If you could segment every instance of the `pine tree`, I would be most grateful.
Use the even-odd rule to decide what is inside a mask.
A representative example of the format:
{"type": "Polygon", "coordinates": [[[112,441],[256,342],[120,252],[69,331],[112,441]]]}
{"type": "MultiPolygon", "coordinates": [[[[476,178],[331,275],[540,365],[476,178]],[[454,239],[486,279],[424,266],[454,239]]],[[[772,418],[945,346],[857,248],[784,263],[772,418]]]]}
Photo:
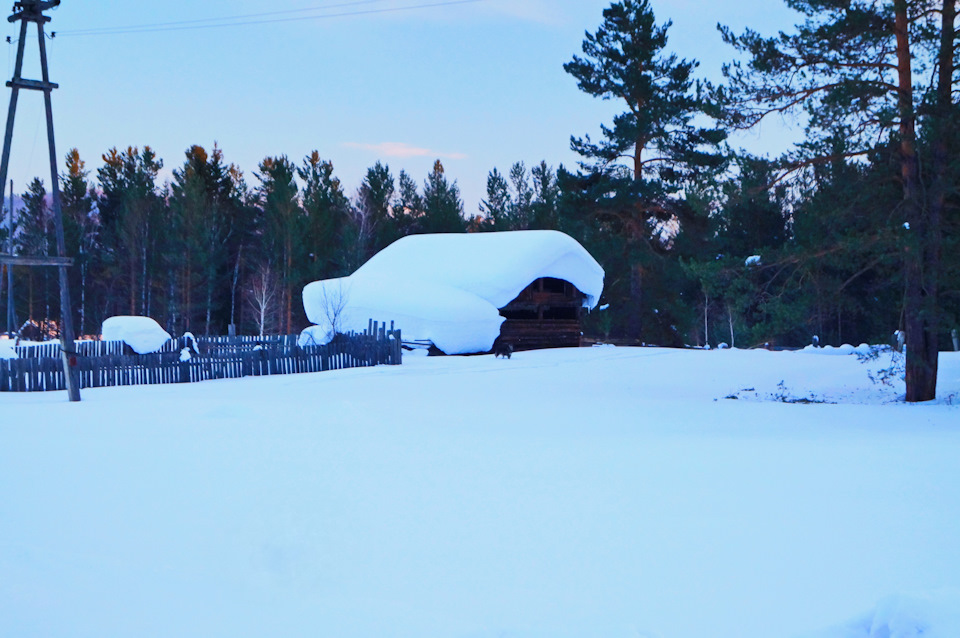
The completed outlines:
{"type": "Polygon", "coordinates": [[[235,265],[229,239],[238,229],[242,212],[242,200],[235,181],[234,168],[224,163],[222,151],[216,144],[209,154],[202,146],[194,145],[186,151],[184,165],[175,171],[170,190],[170,224],[175,231],[167,252],[169,261],[169,325],[193,331],[201,330],[209,335],[215,326],[224,323],[226,288],[231,285],[231,266],[235,265]]]}
{"type": "Polygon", "coordinates": [[[133,146],[121,152],[114,147],[103,156],[104,166],[97,170],[102,193],[98,201],[103,241],[97,265],[97,276],[104,288],[106,314],[151,315],[155,274],[158,264],[157,244],[162,238],[164,203],[157,190],[156,179],[163,163],[148,145],[141,150],[133,146]]]}
{"type": "MultiPolygon", "coordinates": [[[[53,240],[53,228],[52,211],[46,201],[47,194],[42,179],[35,178],[28,184],[28,190],[21,196],[24,206],[19,215],[19,232],[16,237],[17,251],[20,255],[37,256],[49,256],[53,240]]],[[[27,268],[28,292],[28,319],[42,323],[52,317],[59,316],[58,309],[51,308],[51,300],[49,288],[49,269],[44,268],[38,273],[36,268],[27,268]],[[42,316],[37,316],[38,306],[42,309],[42,316]]]]}
{"type": "Polygon", "coordinates": [[[582,175],[560,174],[561,189],[567,191],[561,206],[561,227],[579,226],[590,239],[609,275],[606,297],[613,301],[615,329],[634,339],[665,344],[682,344],[686,309],[677,290],[688,285],[678,261],[671,257],[673,238],[687,223],[700,224],[695,208],[685,201],[685,194],[700,180],[723,168],[723,158],[716,148],[726,137],[722,129],[700,125],[717,112],[704,87],[692,77],[699,63],[665,52],[670,21],[658,26],[648,0],[621,0],[603,11],[604,22],[595,33],[587,33],[582,46],[584,57],[576,56],[563,68],[576,79],[581,90],[600,99],[613,99],[627,109],[601,128],[603,138],[595,143],[589,136],[571,139],[571,147],[584,158],[582,175]]]}
{"type": "Polygon", "coordinates": [[[723,253],[738,258],[743,258],[764,253],[768,249],[777,249],[783,246],[787,240],[786,197],[786,186],[770,187],[775,177],[775,166],[767,159],[745,156],[736,159],[739,174],[725,184],[725,204],[719,212],[721,226],[718,231],[721,239],[718,249],[723,253]]]}
{"type": "Polygon", "coordinates": [[[497,231],[509,229],[509,218],[513,202],[507,181],[495,167],[487,176],[486,199],[481,201],[479,208],[481,215],[471,219],[471,228],[476,231],[497,231]]]}
{"type": "Polygon", "coordinates": [[[533,183],[533,199],[531,203],[531,215],[529,227],[533,229],[556,229],[558,224],[557,213],[557,206],[559,194],[556,175],[552,168],[547,165],[545,161],[541,161],[541,163],[531,169],[531,175],[533,183]]]}
{"type": "Polygon", "coordinates": [[[749,30],[738,36],[721,27],[724,39],[748,57],[746,63],[733,63],[724,68],[729,82],[730,122],[744,128],[752,127],[769,115],[786,113],[803,108],[809,116],[808,140],[790,160],[793,168],[831,160],[833,155],[823,153],[824,141],[841,134],[846,143],[843,153],[845,157],[865,157],[892,141],[896,147],[896,171],[903,191],[897,209],[906,230],[901,239],[905,283],[904,308],[907,342],[907,401],[921,401],[935,398],[938,354],[937,334],[940,329],[939,282],[941,263],[942,222],[948,186],[954,173],[945,144],[953,138],[955,106],[951,100],[955,75],[956,0],[895,0],[891,3],[869,0],[838,3],[832,0],[788,0],[788,4],[802,14],[803,20],[793,33],[767,38],[749,30]],[[928,170],[921,172],[917,124],[924,87],[935,87],[920,125],[933,133],[934,148],[928,170]],[[918,77],[926,69],[931,75],[926,78],[918,77]]]}
{"type": "Polygon", "coordinates": [[[442,163],[437,160],[431,173],[425,181],[423,199],[424,213],[422,223],[423,233],[457,233],[465,231],[465,221],[463,217],[463,206],[460,196],[459,189],[456,183],[451,184],[447,181],[442,163]]]}
{"type": "Polygon", "coordinates": [[[516,162],[511,168],[509,175],[510,183],[512,189],[511,196],[512,204],[510,209],[508,230],[528,230],[531,218],[534,194],[529,182],[529,175],[523,162],[516,162]]]}
{"type": "Polygon", "coordinates": [[[399,232],[391,212],[396,189],[395,181],[387,165],[377,162],[374,166],[368,169],[357,195],[357,226],[362,230],[359,234],[363,241],[359,242],[358,265],[362,264],[380,250],[399,238],[399,232]]]}
{"type": "Polygon", "coordinates": [[[624,102],[627,110],[614,118],[612,126],[602,126],[603,139],[595,143],[588,137],[571,139],[573,149],[594,163],[594,168],[602,170],[620,159],[631,159],[634,181],[652,173],[663,180],[674,181],[704,165],[714,165],[719,161],[711,149],[726,137],[720,129],[700,127],[693,123],[697,115],[711,110],[693,79],[693,72],[699,64],[665,52],[670,21],[658,26],[648,0],[622,0],[603,11],[604,22],[594,34],[587,33],[582,46],[584,57],[576,56],[563,68],[577,79],[579,88],[592,96],[624,102]]]}
{"type": "Polygon", "coordinates": [[[295,182],[296,166],[285,156],[265,158],[259,166],[260,172],[257,176],[261,183],[259,190],[261,211],[260,230],[263,241],[262,266],[273,264],[281,286],[280,308],[282,308],[280,330],[288,334],[293,328],[293,299],[296,293],[297,275],[297,266],[303,263],[306,251],[302,241],[304,220],[298,197],[298,188],[295,182]]]}
{"type": "Polygon", "coordinates": [[[392,215],[397,232],[400,237],[423,232],[424,214],[425,205],[423,198],[420,194],[415,180],[408,175],[405,171],[401,170],[398,179],[397,197],[392,209],[392,215]]]}
{"type": "Polygon", "coordinates": [[[353,211],[338,179],[333,175],[334,169],[332,162],[322,160],[318,151],[314,151],[304,159],[297,173],[303,182],[302,203],[305,226],[305,248],[306,258],[297,278],[302,283],[346,274],[355,267],[358,254],[358,244],[363,241],[365,229],[349,238],[345,235],[347,224],[353,216],[353,211]]]}
{"type": "Polygon", "coordinates": [[[88,303],[89,299],[88,284],[91,261],[98,249],[99,233],[99,215],[94,206],[96,191],[88,179],[89,173],[86,169],[84,161],[80,157],[78,150],[74,148],[69,151],[65,160],[65,172],[60,176],[61,184],[61,206],[63,217],[66,251],[68,256],[74,257],[74,267],[69,272],[71,290],[79,290],[79,298],[75,300],[78,315],[76,324],[80,335],[86,334],[88,326],[88,303]]]}

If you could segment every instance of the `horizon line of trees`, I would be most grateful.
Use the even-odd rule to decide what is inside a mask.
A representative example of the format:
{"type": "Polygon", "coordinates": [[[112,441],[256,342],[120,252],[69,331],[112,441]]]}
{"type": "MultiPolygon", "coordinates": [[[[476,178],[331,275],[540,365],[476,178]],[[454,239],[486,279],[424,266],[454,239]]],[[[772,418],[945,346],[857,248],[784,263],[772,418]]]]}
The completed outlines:
{"type": "MultiPolygon", "coordinates": [[[[232,323],[240,333],[296,332],[309,325],[298,298],[302,287],[312,281],[349,275],[374,254],[397,239],[410,234],[556,227],[557,174],[543,162],[529,170],[520,161],[511,168],[509,182],[495,170],[490,175],[497,196],[481,204],[481,214],[466,218],[457,182],[449,180],[439,159],[421,184],[403,170],[396,178],[382,161],[369,168],[359,188],[349,197],[331,163],[314,150],[297,165],[284,155],[264,158],[251,186],[237,167],[226,162],[217,144],[209,151],[198,144],[190,147],[168,183],[157,183],[163,161],[148,147],[113,148],[104,154],[95,181],[76,148],[67,153],[60,182],[67,251],[76,264],[69,271],[75,323],[79,334],[97,334],[104,318],[124,314],[152,316],[172,333],[225,334],[232,323]]],[[[60,314],[56,272],[48,268],[14,268],[17,322],[12,332],[24,325],[53,337],[60,314]]],[[[47,256],[55,252],[51,203],[43,180],[34,177],[21,197],[14,224],[14,254],[47,256]]],[[[7,211],[0,227],[0,246],[7,249],[7,211]]],[[[0,292],[5,294],[6,276],[1,272],[0,292]]]]}
{"type": "MultiPolygon", "coordinates": [[[[395,179],[387,165],[377,162],[351,196],[334,175],[333,165],[314,152],[297,165],[283,155],[263,160],[251,186],[218,148],[191,147],[169,186],[155,184],[161,162],[149,148],[107,152],[95,188],[76,151],[69,154],[62,179],[68,243],[78,263],[70,274],[79,294],[77,325],[88,333],[104,315],[127,313],[152,315],[172,331],[223,332],[230,323],[243,330],[294,331],[306,324],[296,295],[307,281],[347,275],[391,241],[412,233],[558,229],[578,239],[606,269],[603,309],[588,316],[586,330],[597,337],[663,345],[803,346],[809,343],[886,342],[897,329],[906,332],[908,401],[934,397],[939,349],[950,346],[949,332],[960,323],[960,120],[956,0],[785,0],[799,14],[796,29],[769,37],[747,28],[742,34],[718,27],[735,60],[724,67],[724,83],[718,87],[695,77],[698,63],[666,50],[670,22],[657,23],[649,0],[619,0],[604,11],[600,28],[586,33],[581,52],[563,66],[585,93],[620,105],[625,110],[601,127],[598,138],[572,136],[570,145],[583,159],[575,169],[517,163],[505,174],[494,168],[488,175],[486,196],[475,214],[466,215],[456,182],[449,180],[439,160],[421,185],[403,171],[395,179]],[[756,157],[729,147],[727,136],[784,113],[804,116],[805,140],[779,157],[756,157]]],[[[27,211],[17,235],[21,250],[45,251],[42,183],[34,180],[24,197],[27,211]]],[[[18,273],[17,293],[33,318],[57,316],[56,299],[42,273],[18,273]]]]}

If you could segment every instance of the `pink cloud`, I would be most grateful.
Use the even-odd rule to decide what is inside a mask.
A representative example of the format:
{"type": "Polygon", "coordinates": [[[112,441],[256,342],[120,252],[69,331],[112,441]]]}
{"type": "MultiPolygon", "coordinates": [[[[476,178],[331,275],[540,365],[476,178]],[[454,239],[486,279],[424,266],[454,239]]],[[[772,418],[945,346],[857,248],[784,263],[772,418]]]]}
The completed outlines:
{"type": "Polygon", "coordinates": [[[396,142],[387,142],[376,144],[369,144],[349,142],[344,144],[345,147],[371,151],[382,157],[409,158],[414,157],[433,157],[445,159],[464,159],[468,156],[462,153],[450,152],[444,152],[412,146],[408,144],[396,142]]]}

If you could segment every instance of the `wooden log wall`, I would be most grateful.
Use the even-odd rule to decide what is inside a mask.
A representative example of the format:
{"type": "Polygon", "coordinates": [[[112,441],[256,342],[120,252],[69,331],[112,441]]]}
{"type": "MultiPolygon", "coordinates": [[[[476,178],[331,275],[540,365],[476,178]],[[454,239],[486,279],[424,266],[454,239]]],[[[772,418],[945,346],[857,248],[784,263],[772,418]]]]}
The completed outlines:
{"type": "MultiPolygon", "coordinates": [[[[296,334],[267,338],[249,337],[196,337],[196,344],[199,354],[192,354],[188,360],[180,361],[181,353],[191,338],[172,340],[157,353],[142,355],[125,354],[122,342],[77,342],[76,365],[79,371],[81,388],[197,382],[206,380],[303,373],[382,365],[401,365],[401,330],[371,321],[367,331],[338,336],[332,343],[322,346],[298,347],[296,334]]],[[[52,391],[66,389],[59,343],[25,347],[26,353],[18,359],[0,360],[0,392],[52,391]]]]}

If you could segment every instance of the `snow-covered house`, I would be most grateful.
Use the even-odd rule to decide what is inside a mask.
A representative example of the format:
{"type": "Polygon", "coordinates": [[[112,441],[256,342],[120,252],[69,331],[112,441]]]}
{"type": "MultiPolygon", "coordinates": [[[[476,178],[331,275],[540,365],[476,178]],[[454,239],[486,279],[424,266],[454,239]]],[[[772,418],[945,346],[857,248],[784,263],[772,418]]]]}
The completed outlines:
{"type": "Polygon", "coordinates": [[[419,235],[404,237],[381,251],[349,277],[313,282],[304,288],[303,301],[307,317],[316,325],[303,333],[301,343],[327,343],[336,331],[363,330],[370,319],[398,324],[405,340],[429,342],[446,354],[488,352],[499,337],[517,349],[579,345],[581,309],[595,308],[603,288],[604,270],[575,239],[556,231],[517,231],[492,233],[419,235]]]}

